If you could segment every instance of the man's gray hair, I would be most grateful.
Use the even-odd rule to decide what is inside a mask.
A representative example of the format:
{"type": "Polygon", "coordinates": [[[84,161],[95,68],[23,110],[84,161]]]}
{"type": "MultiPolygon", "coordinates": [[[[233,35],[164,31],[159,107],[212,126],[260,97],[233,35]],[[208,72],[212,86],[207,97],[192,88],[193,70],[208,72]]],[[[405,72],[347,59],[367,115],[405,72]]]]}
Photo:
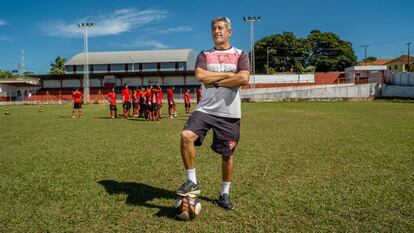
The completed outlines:
{"type": "Polygon", "coordinates": [[[219,21],[220,21],[224,22],[226,26],[228,29],[232,29],[232,25],[231,21],[228,17],[224,16],[217,16],[219,17],[215,17],[212,21],[211,24],[213,27],[213,24],[219,21]]]}

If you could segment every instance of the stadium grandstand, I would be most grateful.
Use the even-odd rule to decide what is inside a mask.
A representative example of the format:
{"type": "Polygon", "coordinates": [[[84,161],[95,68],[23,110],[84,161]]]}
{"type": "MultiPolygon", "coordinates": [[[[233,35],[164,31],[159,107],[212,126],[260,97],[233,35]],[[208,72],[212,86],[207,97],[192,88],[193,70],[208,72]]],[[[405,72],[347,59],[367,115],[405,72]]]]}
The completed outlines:
{"type": "MultiPolygon", "coordinates": [[[[194,89],[200,85],[194,75],[194,69],[196,57],[194,50],[190,49],[177,49],[173,50],[124,51],[98,52],[90,52],[88,54],[90,89],[91,100],[100,99],[114,86],[118,94],[122,86],[126,84],[132,89],[137,87],[146,86],[153,84],[158,84],[163,88],[174,85],[178,93],[183,92],[186,88],[194,89]]],[[[43,75],[35,75],[35,77],[40,79],[40,83],[41,89],[37,91],[37,98],[48,98],[48,100],[70,100],[72,90],[76,88],[82,88],[83,73],[84,67],[84,53],[78,53],[65,64],[66,73],[62,75],[55,75],[51,74],[43,75]]]]}

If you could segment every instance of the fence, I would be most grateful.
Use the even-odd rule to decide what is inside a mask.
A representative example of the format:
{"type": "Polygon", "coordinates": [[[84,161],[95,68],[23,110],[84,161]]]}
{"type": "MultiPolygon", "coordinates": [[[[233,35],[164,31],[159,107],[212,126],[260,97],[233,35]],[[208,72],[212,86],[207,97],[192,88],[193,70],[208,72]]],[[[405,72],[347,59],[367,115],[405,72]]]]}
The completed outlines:
{"type": "Polygon", "coordinates": [[[253,89],[246,89],[242,90],[242,99],[246,101],[268,101],[291,100],[327,100],[350,99],[358,99],[363,100],[368,99],[372,99],[381,95],[383,85],[379,83],[356,84],[352,83],[350,84],[340,84],[312,86],[302,86],[294,87],[296,86],[271,88],[253,89]]]}

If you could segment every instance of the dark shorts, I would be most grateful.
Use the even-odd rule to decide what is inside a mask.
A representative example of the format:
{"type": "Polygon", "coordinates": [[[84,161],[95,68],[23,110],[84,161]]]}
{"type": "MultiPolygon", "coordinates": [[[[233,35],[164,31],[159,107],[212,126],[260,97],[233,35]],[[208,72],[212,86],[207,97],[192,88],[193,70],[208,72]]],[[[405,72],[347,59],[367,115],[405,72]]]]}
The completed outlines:
{"type": "Polygon", "coordinates": [[[82,108],[82,104],[80,103],[74,103],[74,104],[73,108],[76,109],[81,109],[82,108]]]}
{"type": "Polygon", "coordinates": [[[123,103],[123,108],[124,108],[128,110],[131,108],[131,102],[127,101],[123,103]]]}
{"type": "Polygon", "coordinates": [[[110,110],[111,111],[117,111],[117,109],[116,105],[111,105],[109,106],[110,110]]]}
{"type": "Polygon", "coordinates": [[[196,146],[201,146],[208,130],[213,129],[213,142],[211,146],[212,150],[219,154],[225,156],[229,156],[233,155],[233,153],[238,143],[240,136],[240,119],[236,118],[229,118],[216,116],[207,114],[199,111],[195,111],[190,117],[184,127],[184,130],[188,130],[194,132],[198,137],[194,144],[196,146]]]}
{"type": "Polygon", "coordinates": [[[133,108],[135,109],[139,108],[139,102],[138,101],[134,101],[133,104],[133,108]]]}
{"type": "Polygon", "coordinates": [[[174,100],[170,100],[169,102],[168,100],[168,104],[169,108],[171,108],[175,106],[175,104],[174,100]]]}
{"type": "Polygon", "coordinates": [[[153,103],[152,106],[152,111],[155,111],[159,109],[160,108],[159,104],[155,103],[153,103]]]}
{"type": "Polygon", "coordinates": [[[191,108],[191,104],[189,103],[185,103],[185,108],[191,108]]]}
{"type": "Polygon", "coordinates": [[[147,110],[151,112],[153,111],[152,104],[147,104],[146,107],[147,110]]]}

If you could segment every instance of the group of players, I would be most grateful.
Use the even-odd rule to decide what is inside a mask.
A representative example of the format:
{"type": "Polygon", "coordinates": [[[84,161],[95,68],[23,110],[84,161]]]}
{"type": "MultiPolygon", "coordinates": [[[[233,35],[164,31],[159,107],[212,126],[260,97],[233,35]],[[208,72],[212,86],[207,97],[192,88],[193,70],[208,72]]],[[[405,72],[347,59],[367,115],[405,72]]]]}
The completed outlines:
{"type": "MultiPolygon", "coordinates": [[[[127,84],[124,84],[121,94],[122,98],[123,117],[127,118],[131,116],[131,106],[132,108],[132,117],[143,118],[150,121],[159,121],[162,117],[163,98],[164,94],[163,91],[159,85],[150,85],[147,87],[137,87],[131,92],[127,84]]],[[[168,118],[175,118],[177,115],[176,106],[174,96],[175,87],[172,86],[167,88],[168,118]]],[[[77,110],[80,118],[82,114],[82,104],[83,93],[77,89],[71,93],[74,103],[72,114],[72,117],[75,117],[75,110],[77,110]]],[[[110,92],[105,96],[109,103],[110,114],[111,118],[117,118],[117,95],[113,87],[110,92]]],[[[188,88],[184,94],[185,113],[189,115],[191,106],[190,90],[188,88]]],[[[201,88],[197,88],[196,91],[197,103],[201,100],[201,88]]]]}

